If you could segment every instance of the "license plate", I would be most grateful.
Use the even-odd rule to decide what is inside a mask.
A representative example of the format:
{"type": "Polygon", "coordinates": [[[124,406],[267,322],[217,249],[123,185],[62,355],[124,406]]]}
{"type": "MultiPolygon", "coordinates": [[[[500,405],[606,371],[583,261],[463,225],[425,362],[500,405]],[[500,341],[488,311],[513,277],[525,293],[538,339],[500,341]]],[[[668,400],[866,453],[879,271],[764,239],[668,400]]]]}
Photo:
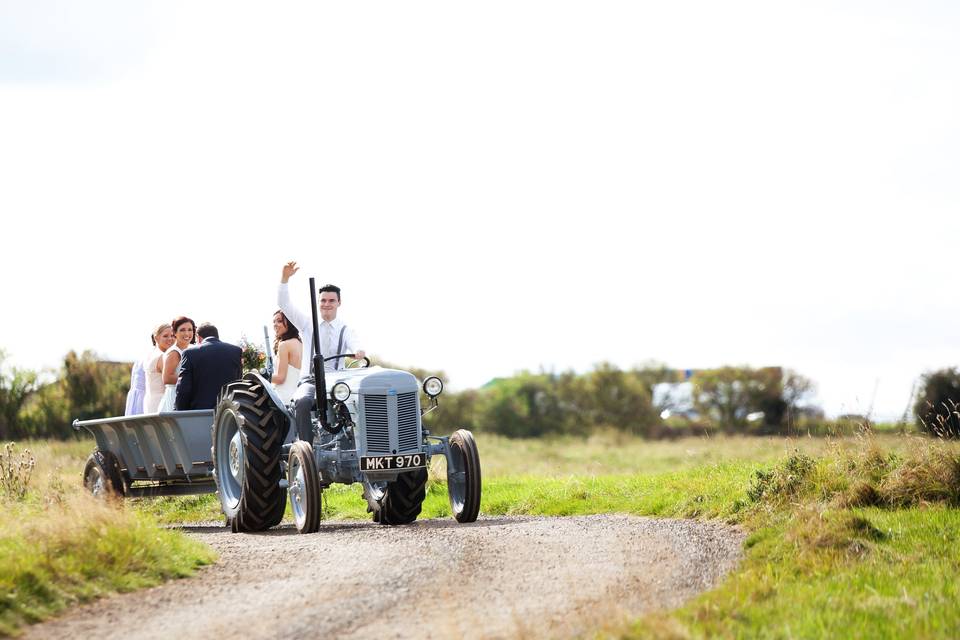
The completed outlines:
{"type": "Polygon", "coordinates": [[[380,456],[364,456],[360,457],[360,467],[361,471],[384,471],[423,467],[425,466],[425,456],[421,453],[407,454],[380,456]]]}

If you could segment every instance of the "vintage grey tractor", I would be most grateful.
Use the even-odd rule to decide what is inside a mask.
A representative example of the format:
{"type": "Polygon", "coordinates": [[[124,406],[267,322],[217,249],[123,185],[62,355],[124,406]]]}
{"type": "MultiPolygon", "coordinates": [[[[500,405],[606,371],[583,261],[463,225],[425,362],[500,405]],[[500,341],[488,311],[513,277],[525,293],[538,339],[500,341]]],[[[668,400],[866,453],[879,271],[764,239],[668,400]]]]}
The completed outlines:
{"type": "Polygon", "coordinates": [[[355,354],[332,354],[325,358],[319,349],[315,282],[310,278],[314,331],[312,369],[316,376],[302,381],[292,400],[284,405],[264,376],[254,371],[224,387],[214,414],[211,455],[216,489],[227,523],[235,532],[264,530],[281,522],[288,495],[296,526],[301,533],[317,532],[321,523],[322,491],[334,483],[361,483],[368,509],[374,521],[386,525],[401,525],[415,522],[425,498],[428,470],[432,456],[441,454],[446,458],[448,491],[453,515],[459,523],[474,522],[478,517],[481,494],[481,470],[477,445],[469,430],[459,429],[449,436],[435,436],[423,427],[422,416],[437,406],[443,386],[439,378],[429,377],[421,383],[409,372],[370,366],[370,360],[355,361],[363,366],[325,373],[322,362],[355,354]],[[429,407],[421,407],[420,391],[428,398],[429,407]]]}
{"type": "Polygon", "coordinates": [[[319,530],[323,490],[334,483],[361,483],[372,520],[387,526],[413,523],[422,511],[431,457],[442,454],[446,458],[448,492],[453,516],[462,524],[478,518],[481,495],[481,469],[477,445],[471,432],[462,428],[449,436],[434,436],[423,426],[422,415],[436,408],[444,386],[438,377],[429,377],[421,383],[409,372],[372,366],[368,359],[353,362],[364,366],[324,373],[323,361],[355,354],[334,354],[324,358],[317,343],[316,287],[310,278],[314,331],[312,370],[318,375],[302,381],[291,402],[283,404],[268,381],[269,373],[251,372],[222,388],[216,410],[180,411],[73,422],[75,428],[90,431],[98,445],[84,466],[84,485],[95,494],[135,497],[217,493],[228,525],[234,532],[263,530],[281,523],[288,493],[297,529],[304,534],[319,530]],[[421,407],[421,389],[429,406],[421,407]]]}

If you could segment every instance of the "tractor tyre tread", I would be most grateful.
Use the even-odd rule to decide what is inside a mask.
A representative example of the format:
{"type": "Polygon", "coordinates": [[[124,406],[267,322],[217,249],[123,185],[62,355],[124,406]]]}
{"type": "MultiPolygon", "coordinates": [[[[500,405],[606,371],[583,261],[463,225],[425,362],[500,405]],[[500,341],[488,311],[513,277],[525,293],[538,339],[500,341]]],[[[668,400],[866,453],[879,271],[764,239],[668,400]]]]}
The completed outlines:
{"type": "MultiPolygon", "coordinates": [[[[259,384],[245,378],[225,385],[215,413],[214,426],[219,423],[218,418],[222,411],[233,411],[236,415],[244,451],[244,481],[240,503],[236,516],[227,520],[232,532],[261,531],[277,525],[282,519],[286,504],[286,489],[280,486],[281,470],[282,427],[278,419],[274,419],[261,426],[262,410],[252,411],[252,403],[247,398],[253,388],[265,395],[259,384]]],[[[216,469],[216,429],[214,429],[212,452],[216,469]]],[[[214,473],[215,482],[218,476],[214,473]]]]}
{"type": "Polygon", "coordinates": [[[465,429],[459,429],[449,438],[450,447],[456,447],[462,452],[466,470],[466,483],[463,509],[459,513],[454,512],[455,519],[460,523],[466,523],[475,522],[479,514],[480,503],[482,490],[480,461],[478,448],[471,432],[465,429]]]}
{"type": "Polygon", "coordinates": [[[400,525],[409,524],[415,521],[421,512],[426,495],[426,487],[428,476],[426,468],[414,470],[399,474],[396,480],[388,483],[379,509],[374,511],[373,517],[374,521],[386,525],[400,525]]]}

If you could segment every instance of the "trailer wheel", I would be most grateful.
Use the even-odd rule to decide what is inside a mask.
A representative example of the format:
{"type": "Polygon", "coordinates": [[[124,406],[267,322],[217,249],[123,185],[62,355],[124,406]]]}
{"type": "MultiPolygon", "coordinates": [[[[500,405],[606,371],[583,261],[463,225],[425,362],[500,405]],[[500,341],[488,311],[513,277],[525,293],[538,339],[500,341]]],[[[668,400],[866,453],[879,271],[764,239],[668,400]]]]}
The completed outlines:
{"type": "Polygon", "coordinates": [[[289,495],[291,507],[297,528],[300,533],[313,533],[319,530],[321,518],[321,490],[319,482],[319,478],[311,445],[305,441],[297,440],[291,446],[287,467],[289,495]]]}
{"type": "Polygon", "coordinates": [[[387,482],[363,482],[364,495],[368,503],[368,511],[372,512],[373,521],[386,525],[402,525],[414,522],[421,511],[426,494],[427,472],[426,467],[417,470],[400,473],[395,481],[387,482]]]}
{"type": "Polygon", "coordinates": [[[119,461],[115,455],[109,451],[96,450],[87,458],[83,473],[83,486],[96,497],[122,497],[124,493],[124,484],[121,473],[119,461]]]}
{"type": "Polygon", "coordinates": [[[240,380],[224,386],[215,412],[212,437],[212,454],[217,492],[228,525],[233,532],[265,530],[279,523],[282,519],[286,503],[286,489],[280,486],[281,474],[281,449],[284,437],[285,422],[264,389],[265,382],[256,373],[248,373],[240,380]]]}
{"type": "Polygon", "coordinates": [[[449,439],[450,455],[448,459],[447,470],[448,491],[452,512],[457,521],[461,523],[475,522],[479,513],[481,494],[481,472],[478,448],[470,430],[459,429],[449,439]]]}

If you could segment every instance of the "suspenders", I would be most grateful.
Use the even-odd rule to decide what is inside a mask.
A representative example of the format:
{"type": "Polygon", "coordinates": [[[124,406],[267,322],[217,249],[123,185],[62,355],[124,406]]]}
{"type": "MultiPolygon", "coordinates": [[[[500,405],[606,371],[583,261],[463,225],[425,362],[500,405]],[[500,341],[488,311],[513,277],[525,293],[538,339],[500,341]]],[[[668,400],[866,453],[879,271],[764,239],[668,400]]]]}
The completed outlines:
{"type": "MultiPolygon", "coordinates": [[[[339,341],[337,347],[336,353],[340,354],[342,351],[346,327],[346,325],[343,325],[339,333],[339,341]]],[[[311,352],[310,356],[311,368],[311,373],[313,373],[313,361],[312,356],[313,344],[311,340],[311,346],[310,348],[311,352]]],[[[338,357],[334,362],[334,370],[339,369],[341,358],[338,357]]]]}
{"type": "MultiPolygon", "coordinates": [[[[342,349],[346,325],[341,328],[339,335],[339,340],[336,352],[338,354],[342,353],[342,349]]],[[[339,369],[340,363],[341,358],[338,357],[335,361],[335,369],[339,369]]]]}

